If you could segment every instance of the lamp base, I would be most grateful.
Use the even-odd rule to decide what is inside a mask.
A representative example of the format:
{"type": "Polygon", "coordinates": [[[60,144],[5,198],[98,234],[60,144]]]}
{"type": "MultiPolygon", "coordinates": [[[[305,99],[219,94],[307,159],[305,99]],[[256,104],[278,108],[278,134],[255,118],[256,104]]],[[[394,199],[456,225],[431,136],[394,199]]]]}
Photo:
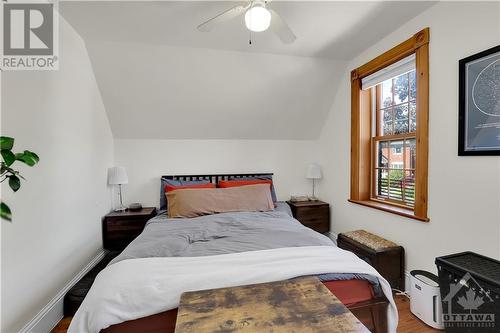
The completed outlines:
{"type": "Polygon", "coordinates": [[[310,196],[308,197],[309,201],[319,201],[319,199],[315,196],[310,196]]]}
{"type": "Polygon", "coordinates": [[[123,206],[120,206],[114,209],[115,212],[119,212],[127,210],[127,207],[123,206]]]}

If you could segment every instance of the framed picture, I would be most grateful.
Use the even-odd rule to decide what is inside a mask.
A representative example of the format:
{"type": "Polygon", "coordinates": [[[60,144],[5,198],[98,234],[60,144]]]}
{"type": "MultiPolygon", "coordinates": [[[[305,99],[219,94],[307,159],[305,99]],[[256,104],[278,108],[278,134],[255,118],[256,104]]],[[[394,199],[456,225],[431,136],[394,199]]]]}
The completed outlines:
{"type": "Polygon", "coordinates": [[[500,155],[500,45],[490,49],[466,58],[459,61],[459,134],[458,155],[462,156],[467,155],[500,155]]]}

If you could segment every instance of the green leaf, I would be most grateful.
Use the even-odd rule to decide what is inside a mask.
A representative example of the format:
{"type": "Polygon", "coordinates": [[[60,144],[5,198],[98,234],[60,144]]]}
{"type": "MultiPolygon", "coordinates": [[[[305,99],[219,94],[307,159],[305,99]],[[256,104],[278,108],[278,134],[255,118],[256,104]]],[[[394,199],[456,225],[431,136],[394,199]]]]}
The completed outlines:
{"type": "Polygon", "coordinates": [[[21,185],[20,179],[16,176],[15,175],[11,175],[10,177],[9,175],[9,185],[14,192],[18,191],[21,185]]]}
{"type": "Polygon", "coordinates": [[[16,157],[13,152],[7,149],[2,149],[1,151],[0,149],[0,153],[7,166],[13,165],[11,164],[14,163],[16,159],[16,157]]]}
{"type": "Polygon", "coordinates": [[[34,160],[38,163],[40,159],[38,155],[36,153],[26,150],[25,149],[25,153],[29,154],[34,160]]]}
{"type": "Polygon", "coordinates": [[[22,162],[28,165],[29,166],[34,166],[37,162],[38,164],[39,159],[38,155],[30,151],[25,150],[23,153],[18,153],[15,155],[16,159],[17,160],[22,162]]]}
{"type": "Polygon", "coordinates": [[[0,218],[7,220],[7,221],[11,221],[12,216],[10,208],[3,202],[0,202],[0,218]]]}
{"type": "Polygon", "coordinates": [[[14,138],[4,136],[0,136],[0,148],[1,150],[5,149],[10,150],[13,148],[14,142],[14,138]]]}

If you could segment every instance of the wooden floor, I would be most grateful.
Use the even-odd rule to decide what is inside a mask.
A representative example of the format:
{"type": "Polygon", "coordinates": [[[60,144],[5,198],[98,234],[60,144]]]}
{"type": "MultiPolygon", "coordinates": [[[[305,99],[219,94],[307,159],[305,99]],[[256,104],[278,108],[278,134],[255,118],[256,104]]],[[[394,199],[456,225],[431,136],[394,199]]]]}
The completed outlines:
{"type": "Polygon", "coordinates": [[[70,323],[72,317],[64,317],[51,332],[52,333],[66,333],[70,323]]]}
{"type": "MultiPolygon", "coordinates": [[[[410,303],[408,299],[403,296],[396,296],[395,300],[397,305],[399,314],[399,318],[398,333],[431,333],[444,332],[432,328],[426,325],[416,318],[410,311],[410,303]]],[[[66,333],[68,326],[72,318],[68,317],[63,319],[62,319],[60,323],[53,329],[52,333],[66,333]]]]}

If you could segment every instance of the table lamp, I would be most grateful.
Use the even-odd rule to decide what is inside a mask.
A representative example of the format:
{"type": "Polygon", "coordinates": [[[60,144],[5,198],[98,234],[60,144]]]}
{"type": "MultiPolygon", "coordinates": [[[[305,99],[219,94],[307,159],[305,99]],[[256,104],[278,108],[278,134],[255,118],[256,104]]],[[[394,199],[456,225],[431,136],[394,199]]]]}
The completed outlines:
{"type": "Polygon", "coordinates": [[[318,200],[315,196],[315,181],[322,178],[322,174],[320,166],[316,163],[311,163],[308,167],[306,175],[307,180],[308,179],[312,179],[313,184],[312,195],[311,200],[318,200]]]}
{"type": "Polygon", "coordinates": [[[119,192],[120,206],[115,209],[115,211],[122,211],[126,210],[126,208],[123,204],[122,197],[122,187],[120,187],[124,184],[128,184],[128,177],[124,167],[122,167],[117,166],[109,169],[108,174],[108,184],[111,185],[118,185],[119,187],[119,192]]]}

